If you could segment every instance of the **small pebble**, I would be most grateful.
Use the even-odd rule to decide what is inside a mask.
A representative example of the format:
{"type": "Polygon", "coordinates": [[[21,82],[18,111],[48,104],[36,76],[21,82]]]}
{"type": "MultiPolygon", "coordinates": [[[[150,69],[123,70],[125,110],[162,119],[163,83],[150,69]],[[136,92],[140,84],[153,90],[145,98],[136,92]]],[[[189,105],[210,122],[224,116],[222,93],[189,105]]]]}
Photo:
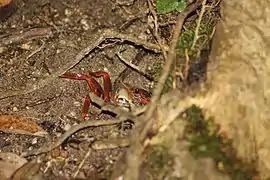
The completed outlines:
{"type": "Polygon", "coordinates": [[[37,138],[33,138],[32,142],[33,146],[35,144],[37,144],[37,138]]]}
{"type": "Polygon", "coordinates": [[[138,37],[138,38],[143,40],[147,40],[147,35],[143,33],[140,33],[138,37]]]}
{"type": "Polygon", "coordinates": [[[75,117],[76,115],[77,114],[73,111],[72,111],[68,114],[72,117],[75,117]]]}
{"type": "Polygon", "coordinates": [[[79,107],[81,106],[81,103],[79,101],[75,101],[73,104],[74,106],[79,107]]]}
{"type": "Polygon", "coordinates": [[[64,14],[68,17],[70,17],[72,15],[72,11],[69,9],[65,9],[64,14]]]}
{"type": "Polygon", "coordinates": [[[68,131],[71,127],[71,125],[70,124],[66,124],[63,129],[66,131],[68,131]]]}
{"type": "Polygon", "coordinates": [[[62,45],[66,45],[66,41],[65,40],[61,40],[58,42],[62,45]]]}
{"type": "Polygon", "coordinates": [[[58,49],[56,50],[56,54],[58,54],[62,51],[59,49],[58,49]]]}
{"type": "Polygon", "coordinates": [[[89,28],[89,24],[88,24],[86,19],[81,19],[80,23],[83,25],[83,29],[86,30],[90,29],[89,28]]]}

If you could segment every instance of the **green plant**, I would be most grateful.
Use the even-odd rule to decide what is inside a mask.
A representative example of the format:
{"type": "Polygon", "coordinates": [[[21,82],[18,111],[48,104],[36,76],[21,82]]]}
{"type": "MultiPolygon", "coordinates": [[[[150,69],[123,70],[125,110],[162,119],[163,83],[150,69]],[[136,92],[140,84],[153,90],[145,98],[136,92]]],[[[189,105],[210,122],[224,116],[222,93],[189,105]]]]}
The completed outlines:
{"type": "Polygon", "coordinates": [[[156,9],[157,7],[157,12],[160,13],[168,13],[173,11],[177,11],[179,12],[183,11],[186,7],[186,1],[184,0],[157,0],[156,9]]]}
{"type": "Polygon", "coordinates": [[[185,54],[185,50],[186,48],[189,49],[189,55],[190,57],[193,53],[190,49],[192,45],[194,37],[194,33],[195,34],[193,30],[185,30],[181,35],[181,37],[179,41],[178,42],[177,51],[178,55],[182,56],[183,58],[185,54]]]}

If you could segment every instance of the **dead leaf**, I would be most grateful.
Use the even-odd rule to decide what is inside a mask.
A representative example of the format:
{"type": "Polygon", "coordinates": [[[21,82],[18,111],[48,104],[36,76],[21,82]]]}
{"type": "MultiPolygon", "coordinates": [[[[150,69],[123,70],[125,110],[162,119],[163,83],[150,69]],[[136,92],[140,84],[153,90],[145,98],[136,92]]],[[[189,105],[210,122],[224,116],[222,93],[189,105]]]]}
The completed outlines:
{"type": "Polygon", "coordinates": [[[7,4],[11,3],[12,0],[0,0],[0,7],[3,6],[7,5],[7,4]]]}
{"type": "Polygon", "coordinates": [[[23,117],[11,115],[0,115],[0,130],[8,133],[27,134],[47,134],[45,130],[44,130],[35,122],[29,119],[27,119],[23,117]]]}

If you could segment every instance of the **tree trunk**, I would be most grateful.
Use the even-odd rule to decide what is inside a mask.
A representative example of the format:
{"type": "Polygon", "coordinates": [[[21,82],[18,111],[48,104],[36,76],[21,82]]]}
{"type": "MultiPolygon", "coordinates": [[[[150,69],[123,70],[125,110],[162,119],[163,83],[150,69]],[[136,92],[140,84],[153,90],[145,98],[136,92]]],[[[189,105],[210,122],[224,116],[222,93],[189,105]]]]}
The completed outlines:
{"type": "Polygon", "coordinates": [[[207,93],[201,98],[197,98],[197,104],[205,109],[206,115],[214,117],[216,122],[221,125],[221,130],[227,133],[229,137],[233,139],[235,148],[236,148],[239,156],[250,162],[255,160],[261,173],[262,179],[270,178],[270,114],[269,110],[270,104],[270,58],[269,54],[270,48],[270,0],[263,0],[259,1],[249,0],[223,0],[221,3],[221,12],[222,18],[216,29],[216,34],[214,38],[212,51],[210,57],[210,62],[207,77],[207,93]]]}

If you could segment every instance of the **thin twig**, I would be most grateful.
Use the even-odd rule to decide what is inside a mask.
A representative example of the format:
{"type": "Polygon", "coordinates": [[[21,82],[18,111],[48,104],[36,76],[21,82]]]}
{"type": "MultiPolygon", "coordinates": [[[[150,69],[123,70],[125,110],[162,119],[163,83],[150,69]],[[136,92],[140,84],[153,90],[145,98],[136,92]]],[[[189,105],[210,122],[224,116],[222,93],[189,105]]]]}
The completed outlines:
{"type": "Polygon", "coordinates": [[[2,132],[8,134],[14,134],[27,135],[31,136],[35,137],[33,136],[40,137],[44,137],[48,136],[48,133],[44,131],[40,131],[33,133],[23,130],[17,129],[8,129],[0,128],[0,132],[2,132]]]}
{"type": "MultiPolygon", "coordinates": [[[[146,113],[146,119],[149,119],[152,115],[155,109],[156,105],[156,103],[160,97],[162,91],[167,78],[170,72],[171,65],[175,56],[175,50],[180,37],[181,29],[187,16],[201,5],[200,1],[197,1],[197,2],[191,5],[177,17],[177,22],[174,33],[173,35],[168,53],[167,59],[163,68],[162,74],[158,82],[156,87],[153,92],[153,96],[150,103],[149,108],[146,113]]],[[[142,141],[150,128],[146,125],[144,129],[145,129],[141,135],[142,139],[141,139],[142,141]]],[[[151,127],[152,122],[148,121],[149,126],[151,127]]]]}
{"type": "Polygon", "coordinates": [[[86,121],[82,122],[79,124],[72,127],[57,139],[57,141],[53,142],[49,142],[44,146],[39,149],[28,152],[24,152],[21,156],[23,157],[27,157],[29,156],[42,154],[50,151],[58,147],[59,146],[68,138],[73,134],[80,130],[90,127],[103,126],[117,124],[121,122],[121,120],[109,120],[111,121],[102,120],[98,121],[94,120],[88,120],[90,121],[86,121]]]}
{"type": "Polygon", "coordinates": [[[188,76],[190,67],[190,59],[188,54],[188,50],[186,47],[185,52],[186,60],[184,74],[183,72],[184,76],[184,81],[187,81],[188,76]]]}
{"type": "MultiPolygon", "coordinates": [[[[132,73],[133,70],[131,68],[127,67],[126,67],[118,76],[115,80],[113,84],[114,90],[115,90],[123,84],[123,82],[127,77],[130,73],[132,73]]],[[[134,58],[131,62],[133,64],[137,66],[139,65],[142,60],[143,60],[147,53],[143,49],[139,48],[141,49],[138,49],[138,52],[134,58]]]]}
{"type": "Polygon", "coordinates": [[[130,145],[130,138],[126,137],[127,138],[123,137],[125,138],[104,139],[106,140],[96,141],[94,142],[91,147],[96,150],[110,149],[121,148],[126,147],[130,145]]]}
{"type": "Polygon", "coordinates": [[[35,150],[28,152],[23,153],[22,156],[25,157],[35,155],[37,155],[48,152],[58,147],[59,146],[68,138],[73,134],[80,130],[90,127],[103,126],[109,125],[118,124],[128,119],[134,121],[140,117],[135,117],[132,113],[128,112],[125,111],[120,108],[106,103],[105,101],[98,97],[93,93],[89,93],[90,96],[92,101],[96,104],[100,106],[102,110],[112,112],[118,115],[118,120],[111,120],[109,121],[105,120],[97,121],[91,120],[85,121],[79,124],[72,127],[62,135],[60,136],[56,142],[49,142],[43,147],[37,150],[35,150]]]}
{"type": "Polygon", "coordinates": [[[46,37],[50,37],[54,34],[53,33],[51,29],[52,28],[35,28],[27,30],[22,30],[11,34],[6,37],[2,38],[0,41],[0,47],[3,46],[12,44],[19,43],[26,40],[30,40],[40,38],[46,37]]]}
{"type": "Polygon", "coordinates": [[[81,169],[83,165],[84,164],[86,159],[90,156],[91,150],[91,148],[89,148],[89,149],[85,156],[78,166],[77,170],[76,171],[73,175],[73,178],[77,178],[76,177],[81,169]]]}
{"type": "Polygon", "coordinates": [[[148,6],[151,13],[154,19],[154,27],[155,25],[154,35],[156,39],[158,44],[159,44],[163,54],[164,58],[165,60],[167,56],[166,50],[162,48],[161,37],[160,38],[159,33],[158,31],[159,27],[157,15],[155,11],[151,1],[149,0],[148,1],[148,6]]]}
{"type": "Polygon", "coordinates": [[[186,82],[188,77],[190,66],[190,59],[188,54],[188,50],[186,47],[185,52],[185,57],[186,59],[184,68],[183,73],[181,69],[179,72],[175,72],[174,75],[174,81],[173,83],[175,86],[176,89],[176,82],[177,78],[175,77],[180,76],[181,79],[185,82],[186,82]]]}
{"type": "Polygon", "coordinates": [[[127,19],[128,20],[124,22],[119,28],[120,31],[124,31],[122,30],[126,29],[131,25],[137,20],[144,18],[148,13],[148,11],[144,11],[143,13],[139,13],[134,15],[132,15],[127,19]]]}
{"type": "Polygon", "coordinates": [[[173,60],[175,56],[175,50],[180,36],[181,30],[185,20],[189,14],[198,8],[201,4],[199,0],[193,4],[187,7],[183,12],[178,15],[174,33],[171,41],[170,46],[162,73],[162,74],[158,82],[156,87],[153,92],[153,96],[150,104],[145,116],[144,120],[137,125],[135,123],[135,128],[132,134],[131,145],[127,153],[127,169],[124,175],[124,179],[129,180],[137,180],[139,176],[139,168],[141,164],[141,156],[144,149],[142,145],[146,137],[154,122],[154,118],[150,118],[152,117],[157,105],[157,102],[159,99],[165,83],[170,71],[173,60]],[[141,127],[143,129],[140,131],[141,127]],[[132,176],[129,175],[132,174],[132,176]]]}
{"type": "Polygon", "coordinates": [[[162,27],[176,24],[176,21],[170,21],[163,23],[159,23],[159,26],[162,27]]]}
{"type": "MultiPolygon", "coordinates": [[[[161,52],[160,45],[155,44],[145,41],[141,40],[136,37],[129,35],[120,33],[116,31],[108,29],[107,29],[93,35],[92,42],[91,44],[84,49],[78,53],[76,57],[72,60],[63,65],[59,70],[51,74],[49,75],[51,76],[46,76],[33,84],[27,85],[26,89],[22,89],[15,91],[14,90],[5,92],[6,93],[1,93],[0,98],[0,100],[6,98],[30,93],[42,88],[48,85],[64,73],[72,68],[80,62],[84,57],[90,53],[98,46],[104,41],[107,39],[121,39],[125,41],[131,42],[138,46],[141,46],[148,50],[150,50],[156,52],[161,52]]],[[[161,47],[167,51],[168,49],[169,48],[165,45],[161,45],[163,46],[161,47]]]]}
{"type": "Polygon", "coordinates": [[[199,38],[199,31],[203,15],[204,15],[205,9],[205,5],[207,1],[208,0],[203,0],[202,2],[202,6],[201,11],[199,15],[198,22],[197,20],[197,25],[195,31],[195,33],[193,41],[191,48],[191,50],[194,50],[196,43],[199,38]]]}
{"type": "Polygon", "coordinates": [[[136,71],[140,74],[142,75],[149,80],[152,81],[154,80],[152,76],[145,72],[146,71],[140,68],[140,67],[135,65],[124,58],[122,56],[120,53],[117,53],[116,56],[125,64],[131,68],[136,71]]]}
{"type": "Polygon", "coordinates": [[[39,48],[34,51],[29,55],[28,55],[26,59],[28,59],[32,57],[34,55],[39,52],[44,48],[45,43],[46,42],[42,41],[42,44],[39,48]]]}

